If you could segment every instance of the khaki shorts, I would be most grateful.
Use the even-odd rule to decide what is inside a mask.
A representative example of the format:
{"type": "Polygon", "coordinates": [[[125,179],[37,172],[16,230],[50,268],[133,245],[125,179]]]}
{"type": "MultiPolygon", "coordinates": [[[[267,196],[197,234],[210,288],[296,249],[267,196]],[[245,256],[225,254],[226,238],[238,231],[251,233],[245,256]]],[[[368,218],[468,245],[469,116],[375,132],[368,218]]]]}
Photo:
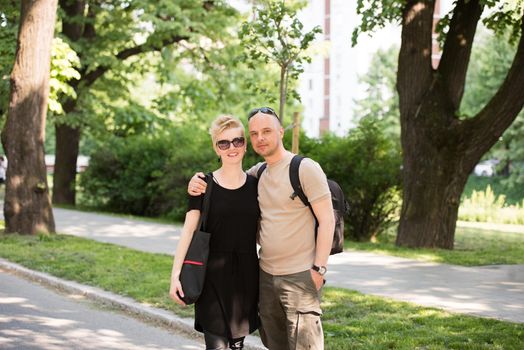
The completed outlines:
{"type": "Polygon", "coordinates": [[[274,276],[260,270],[260,294],[259,309],[262,326],[260,330],[262,340],[265,346],[272,350],[296,350],[309,349],[320,350],[324,349],[323,331],[320,317],[322,313],[320,307],[320,291],[316,290],[310,270],[288,275],[274,276]]]}

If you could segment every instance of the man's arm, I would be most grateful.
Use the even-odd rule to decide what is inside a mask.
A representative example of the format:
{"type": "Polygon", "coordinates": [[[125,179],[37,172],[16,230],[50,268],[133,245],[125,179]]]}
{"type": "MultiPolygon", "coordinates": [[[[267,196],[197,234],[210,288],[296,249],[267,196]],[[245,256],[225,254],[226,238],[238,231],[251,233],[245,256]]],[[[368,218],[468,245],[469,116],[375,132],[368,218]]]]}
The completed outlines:
{"type": "MultiPolygon", "coordinates": [[[[318,221],[318,228],[316,241],[316,245],[314,265],[319,266],[326,266],[327,264],[331,249],[334,233],[335,221],[331,198],[330,196],[318,200],[311,204],[314,213],[318,221]]],[[[323,284],[323,276],[316,271],[310,269],[313,280],[316,284],[317,290],[321,288],[323,284]]]]}
{"type": "Polygon", "coordinates": [[[331,198],[330,196],[319,200],[311,204],[315,215],[318,221],[318,229],[316,245],[316,252],[314,264],[318,266],[326,266],[330,254],[333,238],[335,225],[335,221],[331,198]]]}
{"type": "MultiPolygon", "coordinates": [[[[198,196],[204,193],[208,184],[202,179],[206,177],[203,172],[198,172],[193,176],[188,184],[188,188],[187,190],[189,195],[194,196],[198,196]]],[[[259,166],[263,163],[259,162],[246,171],[247,174],[252,176],[257,177],[257,173],[259,166]]]]}

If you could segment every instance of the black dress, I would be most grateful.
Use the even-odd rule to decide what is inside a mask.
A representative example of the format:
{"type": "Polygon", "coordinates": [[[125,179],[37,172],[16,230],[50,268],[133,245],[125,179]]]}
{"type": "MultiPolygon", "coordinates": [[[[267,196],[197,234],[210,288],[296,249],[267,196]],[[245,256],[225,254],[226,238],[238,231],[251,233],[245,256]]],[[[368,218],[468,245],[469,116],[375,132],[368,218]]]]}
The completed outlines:
{"type": "MultiPolygon", "coordinates": [[[[208,265],[203,292],[195,304],[195,329],[201,332],[205,331],[232,339],[246,336],[256,330],[259,325],[258,312],[258,274],[259,268],[256,250],[256,237],[260,212],[257,197],[257,179],[248,175],[245,183],[242,187],[232,190],[224,188],[215,182],[212,189],[206,231],[211,233],[208,265]]],[[[201,210],[203,196],[195,197],[189,197],[189,210],[194,209],[201,210]]]]}

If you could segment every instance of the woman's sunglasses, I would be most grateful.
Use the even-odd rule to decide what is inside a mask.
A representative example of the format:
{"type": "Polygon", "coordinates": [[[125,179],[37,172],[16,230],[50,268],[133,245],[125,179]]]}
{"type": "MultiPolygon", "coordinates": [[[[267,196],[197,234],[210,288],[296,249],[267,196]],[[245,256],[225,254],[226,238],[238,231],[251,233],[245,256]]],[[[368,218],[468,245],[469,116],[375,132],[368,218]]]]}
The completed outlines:
{"type": "Polygon", "coordinates": [[[217,147],[221,150],[228,150],[229,148],[232,143],[234,147],[238,148],[244,146],[245,142],[245,138],[243,137],[237,137],[232,140],[220,140],[216,142],[217,147]]]}

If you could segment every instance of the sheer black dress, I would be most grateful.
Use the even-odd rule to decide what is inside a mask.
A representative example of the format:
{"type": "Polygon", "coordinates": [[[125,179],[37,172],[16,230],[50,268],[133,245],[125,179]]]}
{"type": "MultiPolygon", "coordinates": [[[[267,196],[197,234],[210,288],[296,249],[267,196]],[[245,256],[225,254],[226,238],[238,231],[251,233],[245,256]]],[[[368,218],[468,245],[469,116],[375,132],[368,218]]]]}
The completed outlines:
{"type": "MultiPolygon", "coordinates": [[[[237,189],[232,190],[222,187],[215,181],[211,192],[210,205],[206,230],[211,233],[210,246],[210,251],[203,292],[195,304],[195,329],[201,332],[205,331],[232,339],[243,337],[253,332],[259,327],[258,308],[258,274],[259,268],[256,250],[256,237],[260,213],[257,197],[257,179],[248,175],[245,184],[237,189]]],[[[196,197],[190,196],[188,210],[195,209],[201,210],[203,195],[196,197]]]]}

